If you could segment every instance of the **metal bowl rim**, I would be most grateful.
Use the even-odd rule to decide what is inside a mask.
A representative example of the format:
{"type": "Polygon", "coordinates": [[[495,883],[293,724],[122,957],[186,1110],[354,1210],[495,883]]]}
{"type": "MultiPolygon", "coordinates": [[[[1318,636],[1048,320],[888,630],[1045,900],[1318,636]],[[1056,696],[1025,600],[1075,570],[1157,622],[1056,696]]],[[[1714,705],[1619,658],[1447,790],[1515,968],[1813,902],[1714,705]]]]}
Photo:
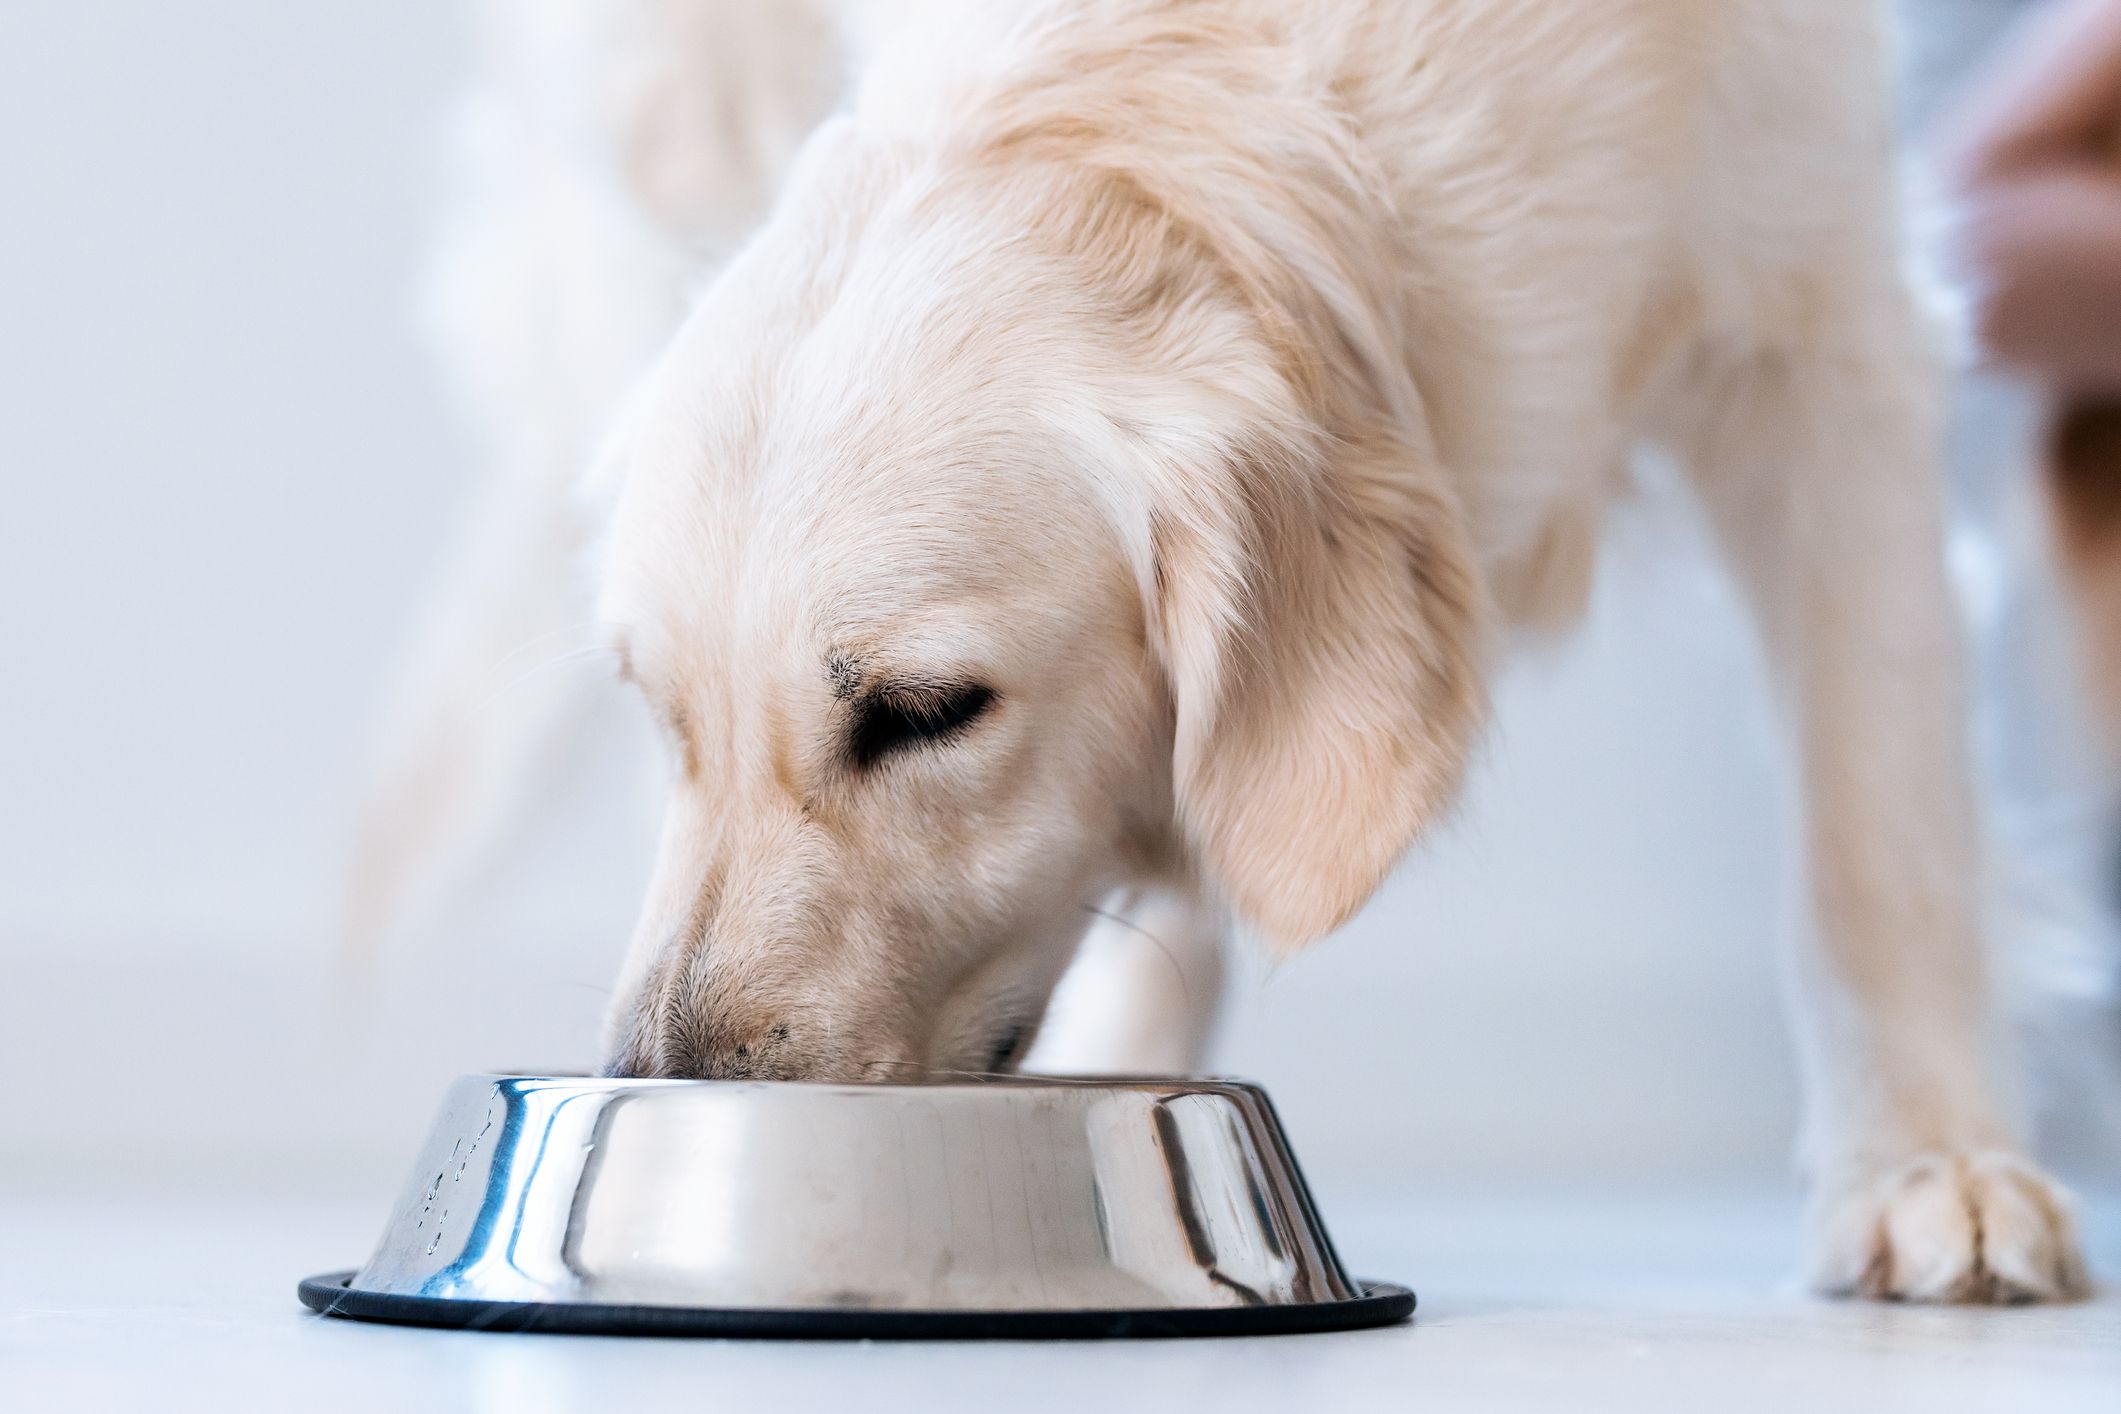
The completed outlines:
{"type": "Polygon", "coordinates": [[[609,1076],[580,1072],[552,1071],[473,1071],[458,1079],[508,1083],[572,1083],[616,1089],[667,1089],[705,1087],[800,1090],[818,1092],[888,1093],[895,1091],[1050,1089],[1160,1091],[1212,1093],[1233,1089],[1264,1095],[1264,1086],[1247,1078],[1224,1075],[1154,1075],[1076,1076],[1021,1073],[937,1072],[914,1080],[832,1081],[609,1076]]]}

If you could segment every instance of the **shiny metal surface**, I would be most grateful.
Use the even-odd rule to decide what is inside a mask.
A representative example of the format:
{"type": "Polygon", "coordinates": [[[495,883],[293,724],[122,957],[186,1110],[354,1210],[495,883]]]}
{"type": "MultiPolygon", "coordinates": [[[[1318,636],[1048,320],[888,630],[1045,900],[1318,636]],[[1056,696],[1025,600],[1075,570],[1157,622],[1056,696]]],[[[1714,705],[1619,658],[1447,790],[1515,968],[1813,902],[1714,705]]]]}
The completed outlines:
{"type": "Polygon", "coordinates": [[[1263,1091],[1240,1082],[1002,1080],[905,1086],[478,1076],[455,1083],[377,1249],[351,1283],[357,1291],[488,1301],[847,1310],[1146,1310],[1334,1302],[1359,1294],[1337,1262],[1263,1091]]]}

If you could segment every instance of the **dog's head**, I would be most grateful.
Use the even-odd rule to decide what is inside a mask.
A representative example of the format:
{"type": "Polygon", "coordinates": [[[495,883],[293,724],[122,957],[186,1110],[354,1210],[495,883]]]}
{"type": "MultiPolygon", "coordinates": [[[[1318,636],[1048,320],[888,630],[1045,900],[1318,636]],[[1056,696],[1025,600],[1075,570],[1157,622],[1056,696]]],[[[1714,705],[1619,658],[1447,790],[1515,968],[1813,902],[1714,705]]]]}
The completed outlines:
{"type": "Polygon", "coordinates": [[[1002,1069],[1022,1054],[1097,897],[1130,874],[1183,873],[1281,946],[1323,935],[1357,908],[1452,790],[1477,717],[1480,602],[1460,522],[1381,327],[1311,211],[1274,241],[1183,171],[1093,160],[1007,135],[954,163],[910,163],[828,130],[770,225],[719,279],[639,395],[610,454],[605,613],[624,668],[664,725],[673,777],[662,849],[614,1011],[608,1063],[618,1073],[888,1079],[901,1068],[1002,1069]]]}

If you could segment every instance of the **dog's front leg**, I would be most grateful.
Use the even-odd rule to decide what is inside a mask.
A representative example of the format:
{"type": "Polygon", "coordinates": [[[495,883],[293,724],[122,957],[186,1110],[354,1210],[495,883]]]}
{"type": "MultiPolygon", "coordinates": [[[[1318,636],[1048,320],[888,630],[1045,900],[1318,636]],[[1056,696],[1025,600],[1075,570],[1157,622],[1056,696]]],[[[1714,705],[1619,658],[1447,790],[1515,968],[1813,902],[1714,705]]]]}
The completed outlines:
{"type": "Polygon", "coordinates": [[[1067,1074],[1151,1074],[1192,1072],[1202,1066],[1223,990],[1224,919],[1220,912],[1181,889],[1156,886],[1128,890],[1098,907],[1075,960],[1057,992],[1029,1063],[1032,1069],[1067,1074]]]}
{"type": "Polygon", "coordinates": [[[1961,706],[1960,652],[1942,562],[1942,494],[1935,460],[1936,380],[1898,288],[1865,299],[1842,291],[1826,304],[1849,332],[1721,363],[1688,391],[1680,440],[1724,549],[1754,604],[1801,769],[1815,927],[1797,950],[1790,980],[1809,1093],[1804,1154],[1815,1185],[1812,1278],[1825,1291],[1922,1300],[2011,1301],[2074,1295],[2085,1283],[2064,1195],[2024,1158],[1998,1101],[1980,924],[1981,868],[1961,706]]]}

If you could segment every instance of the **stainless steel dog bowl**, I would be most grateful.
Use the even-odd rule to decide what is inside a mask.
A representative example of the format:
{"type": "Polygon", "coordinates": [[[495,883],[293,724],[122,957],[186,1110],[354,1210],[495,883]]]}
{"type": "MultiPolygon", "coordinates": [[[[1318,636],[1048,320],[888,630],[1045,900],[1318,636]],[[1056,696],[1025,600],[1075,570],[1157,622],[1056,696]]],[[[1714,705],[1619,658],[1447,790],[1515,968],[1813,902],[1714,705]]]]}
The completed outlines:
{"type": "Polygon", "coordinates": [[[301,1283],[301,1300],[324,1314],[419,1324],[536,1330],[882,1337],[1087,1336],[1282,1332],[1377,1325],[1405,1319],[1414,1299],[1403,1287],[1353,1281],[1342,1270],[1263,1090],[1235,1081],[997,1079],[875,1086],[475,1075],[456,1082],[368,1264],[301,1283]]]}

